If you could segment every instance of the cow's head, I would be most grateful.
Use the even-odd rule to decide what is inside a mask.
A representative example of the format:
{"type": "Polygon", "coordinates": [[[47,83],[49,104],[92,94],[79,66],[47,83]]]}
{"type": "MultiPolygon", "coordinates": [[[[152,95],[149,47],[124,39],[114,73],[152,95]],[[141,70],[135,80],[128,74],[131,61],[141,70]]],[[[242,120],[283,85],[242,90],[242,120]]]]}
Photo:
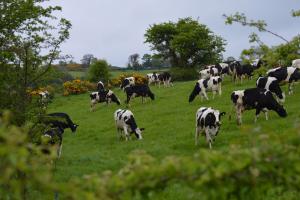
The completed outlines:
{"type": "Polygon", "coordinates": [[[137,138],[137,139],[141,140],[142,138],[142,132],[146,129],[144,128],[136,128],[134,132],[137,138]]]}
{"type": "Polygon", "coordinates": [[[77,128],[79,125],[75,124],[74,124],[70,127],[73,133],[75,133],[77,128]]]}
{"type": "Polygon", "coordinates": [[[277,109],[275,110],[278,114],[280,117],[286,117],[287,116],[287,112],[286,111],[282,105],[278,105],[277,109]]]}

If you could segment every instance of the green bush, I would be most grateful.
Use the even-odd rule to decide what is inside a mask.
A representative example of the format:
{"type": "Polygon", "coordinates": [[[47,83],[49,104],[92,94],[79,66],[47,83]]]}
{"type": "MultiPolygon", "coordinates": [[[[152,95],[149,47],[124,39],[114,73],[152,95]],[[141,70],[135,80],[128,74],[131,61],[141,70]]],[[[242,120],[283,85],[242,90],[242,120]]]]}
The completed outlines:
{"type": "Polygon", "coordinates": [[[198,79],[198,73],[196,69],[194,68],[181,68],[173,67],[175,68],[171,68],[170,72],[173,81],[182,81],[193,80],[198,79]]]}
{"type": "Polygon", "coordinates": [[[109,71],[109,67],[108,63],[104,60],[95,60],[91,65],[88,72],[88,79],[92,82],[97,82],[101,80],[103,83],[107,83],[111,75],[110,75],[109,71]]]}

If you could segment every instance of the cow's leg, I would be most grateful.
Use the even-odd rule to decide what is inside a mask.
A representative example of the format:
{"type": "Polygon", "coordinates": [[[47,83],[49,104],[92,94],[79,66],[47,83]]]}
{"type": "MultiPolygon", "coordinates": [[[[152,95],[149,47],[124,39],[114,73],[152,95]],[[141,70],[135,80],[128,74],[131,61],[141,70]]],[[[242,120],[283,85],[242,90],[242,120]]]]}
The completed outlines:
{"type": "Polygon", "coordinates": [[[218,92],[221,97],[222,93],[221,83],[219,83],[218,88],[218,92]]]}
{"type": "Polygon", "coordinates": [[[268,109],[263,109],[263,111],[265,115],[266,120],[270,119],[268,117],[268,109]]]}
{"type": "Polygon", "coordinates": [[[93,112],[95,109],[95,104],[97,104],[93,101],[92,100],[90,107],[91,112],[93,112]]]}
{"type": "Polygon", "coordinates": [[[126,126],[123,127],[123,128],[126,140],[126,141],[130,140],[130,135],[129,134],[126,126]]]}
{"type": "Polygon", "coordinates": [[[62,157],[61,156],[62,150],[62,142],[61,140],[58,147],[57,154],[58,158],[62,157]]]}
{"type": "Polygon", "coordinates": [[[260,108],[256,108],[256,113],[254,122],[256,123],[261,111],[261,109],[260,108]]]}
{"type": "Polygon", "coordinates": [[[202,91],[202,92],[204,96],[206,99],[206,100],[210,100],[209,99],[205,90],[202,91]]]}
{"type": "Polygon", "coordinates": [[[241,110],[240,106],[237,105],[236,108],[237,122],[238,125],[241,125],[242,121],[242,108],[241,110]]]}
{"type": "Polygon", "coordinates": [[[209,128],[207,127],[205,128],[206,140],[209,145],[210,150],[212,147],[212,143],[211,145],[212,141],[211,137],[209,133],[209,128]]]}
{"type": "Polygon", "coordinates": [[[288,93],[289,95],[293,94],[293,82],[289,82],[288,87],[288,93]]]}
{"type": "Polygon", "coordinates": [[[214,90],[212,91],[213,95],[212,99],[216,98],[215,97],[216,91],[214,90]]]}
{"type": "Polygon", "coordinates": [[[198,145],[199,135],[201,131],[201,127],[196,126],[195,137],[195,145],[197,146],[198,145]]]}

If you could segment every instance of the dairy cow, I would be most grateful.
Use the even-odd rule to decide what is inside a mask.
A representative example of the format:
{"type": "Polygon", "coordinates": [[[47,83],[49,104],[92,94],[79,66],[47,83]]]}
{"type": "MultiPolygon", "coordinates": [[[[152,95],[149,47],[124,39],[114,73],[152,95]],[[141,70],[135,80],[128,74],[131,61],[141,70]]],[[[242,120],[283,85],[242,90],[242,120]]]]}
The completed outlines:
{"type": "Polygon", "coordinates": [[[274,77],[259,77],[256,82],[256,86],[259,88],[265,89],[270,91],[275,94],[278,99],[280,103],[284,103],[285,99],[285,95],[282,91],[279,85],[279,84],[278,80],[274,77]]]}

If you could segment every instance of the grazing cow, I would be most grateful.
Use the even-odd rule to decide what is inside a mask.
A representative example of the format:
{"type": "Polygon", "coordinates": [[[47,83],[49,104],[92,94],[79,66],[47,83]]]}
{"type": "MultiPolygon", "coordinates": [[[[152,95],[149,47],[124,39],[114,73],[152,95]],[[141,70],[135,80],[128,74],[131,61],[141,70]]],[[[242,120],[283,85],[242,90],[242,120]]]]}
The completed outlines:
{"type": "Polygon", "coordinates": [[[101,90],[103,91],[93,92],[90,94],[91,102],[91,111],[94,111],[95,109],[95,105],[98,103],[106,102],[107,104],[113,102],[114,102],[118,105],[120,105],[120,101],[117,97],[113,92],[114,91],[108,90],[101,90]]]}
{"type": "Polygon", "coordinates": [[[142,139],[142,130],[143,132],[144,128],[138,128],[134,117],[132,112],[129,110],[127,110],[117,109],[114,114],[114,118],[117,130],[117,134],[120,135],[120,140],[122,137],[122,132],[124,132],[125,137],[126,141],[130,139],[130,134],[133,133],[134,133],[137,139],[140,140],[142,139]]]}
{"type": "Polygon", "coordinates": [[[102,81],[99,81],[97,84],[97,91],[104,91],[105,89],[104,85],[102,81]]]}
{"type": "Polygon", "coordinates": [[[241,84],[243,76],[247,76],[249,80],[253,76],[253,72],[254,70],[253,66],[249,64],[245,64],[243,65],[238,61],[233,61],[233,62],[229,64],[229,71],[232,76],[234,82],[236,82],[236,79],[240,79],[241,84]]]}
{"type": "Polygon", "coordinates": [[[257,88],[252,88],[250,89],[234,91],[231,95],[231,99],[235,107],[237,118],[237,122],[239,126],[242,122],[242,113],[245,109],[246,110],[256,109],[255,123],[256,122],[259,115],[262,110],[265,114],[266,120],[268,120],[268,110],[273,110],[278,113],[279,117],[286,117],[287,115],[286,111],[283,106],[278,103],[273,96],[271,92],[265,89],[257,88]]]}
{"type": "Polygon", "coordinates": [[[153,83],[156,85],[158,82],[159,84],[159,74],[155,72],[147,74],[148,83],[149,85],[153,83]]]}
{"type": "Polygon", "coordinates": [[[260,59],[256,59],[251,62],[251,66],[252,66],[254,70],[257,69],[258,69],[263,65],[263,61],[260,59]]]}
{"type": "Polygon", "coordinates": [[[50,138],[50,144],[54,144],[56,143],[55,138],[57,137],[59,146],[57,152],[58,157],[60,157],[61,156],[62,146],[63,135],[64,131],[66,128],[70,128],[73,133],[75,133],[78,126],[78,125],[73,123],[68,114],[64,113],[51,113],[47,115],[46,115],[44,119],[43,118],[43,123],[50,126],[50,129],[45,131],[43,134],[45,136],[50,138]]]}
{"type": "Polygon", "coordinates": [[[202,131],[203,136],[205,133],[207,143],[209,144],[209,148],[211,149],[212,147],[212,143],[217,135],[219,131],[221,124],[221,116],[225,115],[226,113],[225,112],[221,112],[218,110],[213,109],[209,107],[210,108],[204,107],[202,107],[197,110],[196,115],[196,124],[195,141],[195,145],[198,145],[199,135],[202,131]]]}
{"type": "Polygon", "coordinates": [[[120,88],[124,90],[125,88],[135,85],[135,81],[134,77],[128,77],[123,80],[121,85],[120,88]]]}
{"type": "Polygon", "coordinates": [[[160,86],[161,81],[163,83],[165,87],[169,87],[173,85],[171,81],[171,76],[169,72],[164,72],[158,76],[159,80],[159,88],[160,86]]]}
{"type": "Polygon", "coordinates": [[[296,68],[300,69],[300,59],[296,59],[292,61],[292,66],[296,68]]]}
{"type": "Polygon", "coordinates": [[[279,84],[278,80],[274,77],[259,77],[256,82],[256,86],[259,88],[265,89],[270,91],[275,94],[278,99],[278,100],[280,103],[284,103],[285,99],[285,95],[282,91],[279,85],[279,84]]]}
{"type": "Polygon", "coordinates": [[[279,82],[280,83],[289,83],[288,88],[288,93],[291,94],[293,93],[293,82],[298,81],[300,78],[300,73],[298,68],[292,67],[278,67],[273,69],[272,69],[267,72],[267,75],[271,77],[275,77],[279,82]]]}
{"type": "Polygon", "coordinates": [[[125,88],[125,90],[127,97],[126,103],[129,104],[129,102],[132,98],[141,96],[142,98],[142,104],[144,101],[144,97],[150,97],[153,101],[155,98],[155,97],[153,93],[151,91],[149,87],[150,86],[143,84],[145,85],[136,85],[128,87],[125,88]]]}
{"type": "Polygon", "coordinates": [[[201,79],[197,81],[192,92],[189,97],[189,102],[192,102],[198,94],[201,96],[201,101],[204,96],[208,101],[208,98],[206,92],[207,91],[212,91],[213,93],[213,99],[214,97],[216,92],[218,92],[220,96],[222,92],[221,89],[221,84],[222,80],[219,75],[214,77],[211,77],[207,79],[201,79]]]}

